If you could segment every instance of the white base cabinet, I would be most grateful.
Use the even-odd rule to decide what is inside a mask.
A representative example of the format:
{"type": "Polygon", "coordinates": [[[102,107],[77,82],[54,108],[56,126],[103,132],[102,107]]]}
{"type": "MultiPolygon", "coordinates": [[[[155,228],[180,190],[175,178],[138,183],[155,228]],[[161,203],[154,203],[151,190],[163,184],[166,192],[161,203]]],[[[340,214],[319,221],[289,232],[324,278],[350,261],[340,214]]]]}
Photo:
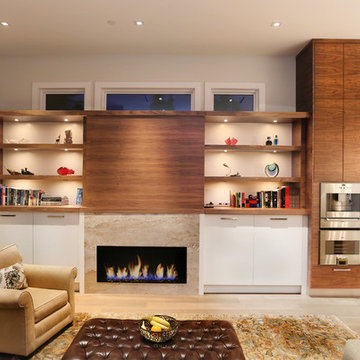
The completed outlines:
{"type": "Polygon", "coordinates": [[[307,228],[307,218],[303,216],[279,216],[245,215],[236,216],[222,215],[201,215],[201,266],[204,292],[273,292],[304,293],[306,286],[306,278],[307,228]]]}
{"type": "Polygon", "coordinates": [[[33,264],[33,213],[0,212],[0,249],[11,244],[16,244],[22,256],[24,263],[33,264]]]}

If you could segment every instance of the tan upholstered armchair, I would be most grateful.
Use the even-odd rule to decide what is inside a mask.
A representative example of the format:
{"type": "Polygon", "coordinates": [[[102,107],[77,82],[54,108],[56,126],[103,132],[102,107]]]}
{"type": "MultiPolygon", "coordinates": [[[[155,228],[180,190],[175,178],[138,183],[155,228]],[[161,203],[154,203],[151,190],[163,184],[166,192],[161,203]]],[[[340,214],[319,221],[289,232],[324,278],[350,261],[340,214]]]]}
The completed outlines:
{"type": "MultiPolygon", "coordinates": [[[[31,265],[24,265],[24,271],[29,287],[20,290],[10,289],[0,289],[0,353],[16,354],[26,356],[35,350],[73,320],[74,310],[74,282],[77,272],[76,268],[66,267],[31,265]]],[[[23,261],[15,244],[0,250],[0,269],[23,261]]]]}

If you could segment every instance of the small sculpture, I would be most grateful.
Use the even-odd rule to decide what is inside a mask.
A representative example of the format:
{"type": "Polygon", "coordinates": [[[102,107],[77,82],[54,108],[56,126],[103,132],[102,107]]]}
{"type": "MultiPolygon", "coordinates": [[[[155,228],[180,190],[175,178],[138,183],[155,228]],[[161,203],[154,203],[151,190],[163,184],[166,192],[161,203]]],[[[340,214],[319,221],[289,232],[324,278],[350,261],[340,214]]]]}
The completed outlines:
{"type": "Polygon", "coordinates": [[[15,170],[11,169],[10,169],[6,167],[6,169],[10,175],[21,175],[21,173],[15,170]]]}
{"type": "Polygon", "coordinates": [[[59,133],[59,135],[55,141],[57,145],[58,143],[59,145],[61,136],[59,133]]]}
{"type": "Polygon", "coordinates": [[[235,144],[239,141],[237,139],[233,137],[234,138],[230,138],[229,136],[229,138],[225,140],[225,143],[228,145],[237,145],[235,144]]]}
{"type": "Polygon", "coordinates": [[[231,168],[225,163],[222,164],[222,165],[227,168],[228,168],[229,171],[228,172],[226,175],[226,176],[230,176],[231,172],[231,168]]]}
{"type": "Polygon", "coordinates": [[[265,145],[270,146],[272,145],[271,137],[269,136],[268,135],[265,145]]]}
{"type": "Polygon", "coordinates": [[[277,163],[273,163],[265,166],[265,174],[269,177],[276,177],[279,173],[279,167],[277,163]]]}
{"type": "Polygon", "coordinates": [[[27,170],[27,168],[24,169],[21,169],[21,174],[24,175],[33,175],[35,174],[27,170]]]}
{"type": "Polygon", "coordinates": [[[69,169],[66,167],[61,167],[57,169],[57,173],[60,175],[64,176],[65,175],[71,175],[75,173],[74,170],[70,169],[69,169]]]}
{"type": "Polygon", "coordinates": [[[71,144],[73,143],[72,138],[72,134],[71,129],[67,129],[65,130],[65,134],[64,143],[67,144],[71,144]]]}

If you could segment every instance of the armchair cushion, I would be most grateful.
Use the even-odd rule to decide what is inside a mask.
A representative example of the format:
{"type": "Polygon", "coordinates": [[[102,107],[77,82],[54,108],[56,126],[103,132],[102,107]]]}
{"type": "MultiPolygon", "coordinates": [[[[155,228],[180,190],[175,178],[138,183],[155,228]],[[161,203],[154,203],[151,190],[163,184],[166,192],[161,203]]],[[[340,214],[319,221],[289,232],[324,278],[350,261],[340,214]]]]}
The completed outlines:
{"type": "Polygon", "coordinates": [[[0,289],[22,289],[27,287],[28,286],[24,271],[22,264],[18,263],[17,263],[1,269],[0,270],[0,289]]]}
{"type": "Polygon", "coordinates": [[[66,290],[60,290],[46,289],[29,287],[25,290],[30,293],[33,301],[34,311],[35,323],[37,323],[46,317],[53,313],[67,304],[68,300],[68,294],[66,290]]]}

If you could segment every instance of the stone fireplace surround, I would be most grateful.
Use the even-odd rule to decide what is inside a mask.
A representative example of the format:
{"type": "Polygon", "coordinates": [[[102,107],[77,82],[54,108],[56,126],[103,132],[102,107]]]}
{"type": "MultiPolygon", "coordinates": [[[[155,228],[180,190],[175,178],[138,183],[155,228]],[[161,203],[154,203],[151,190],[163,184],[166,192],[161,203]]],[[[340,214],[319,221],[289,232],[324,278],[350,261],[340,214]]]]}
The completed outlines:
{"type": "Polygon", "coordinates": [[[199,215],[194,214],[85,214],[85,231],[84,235],[85,241],[85,262],[84,287],[85,293],[130,294],[181,294],[194,295],[199,293],[199,215]],[[112,246],[182,246],[187,247],[187,284],[128,283],[98,283],[96,275],[96,249],[97,245],[112,246]]]}

